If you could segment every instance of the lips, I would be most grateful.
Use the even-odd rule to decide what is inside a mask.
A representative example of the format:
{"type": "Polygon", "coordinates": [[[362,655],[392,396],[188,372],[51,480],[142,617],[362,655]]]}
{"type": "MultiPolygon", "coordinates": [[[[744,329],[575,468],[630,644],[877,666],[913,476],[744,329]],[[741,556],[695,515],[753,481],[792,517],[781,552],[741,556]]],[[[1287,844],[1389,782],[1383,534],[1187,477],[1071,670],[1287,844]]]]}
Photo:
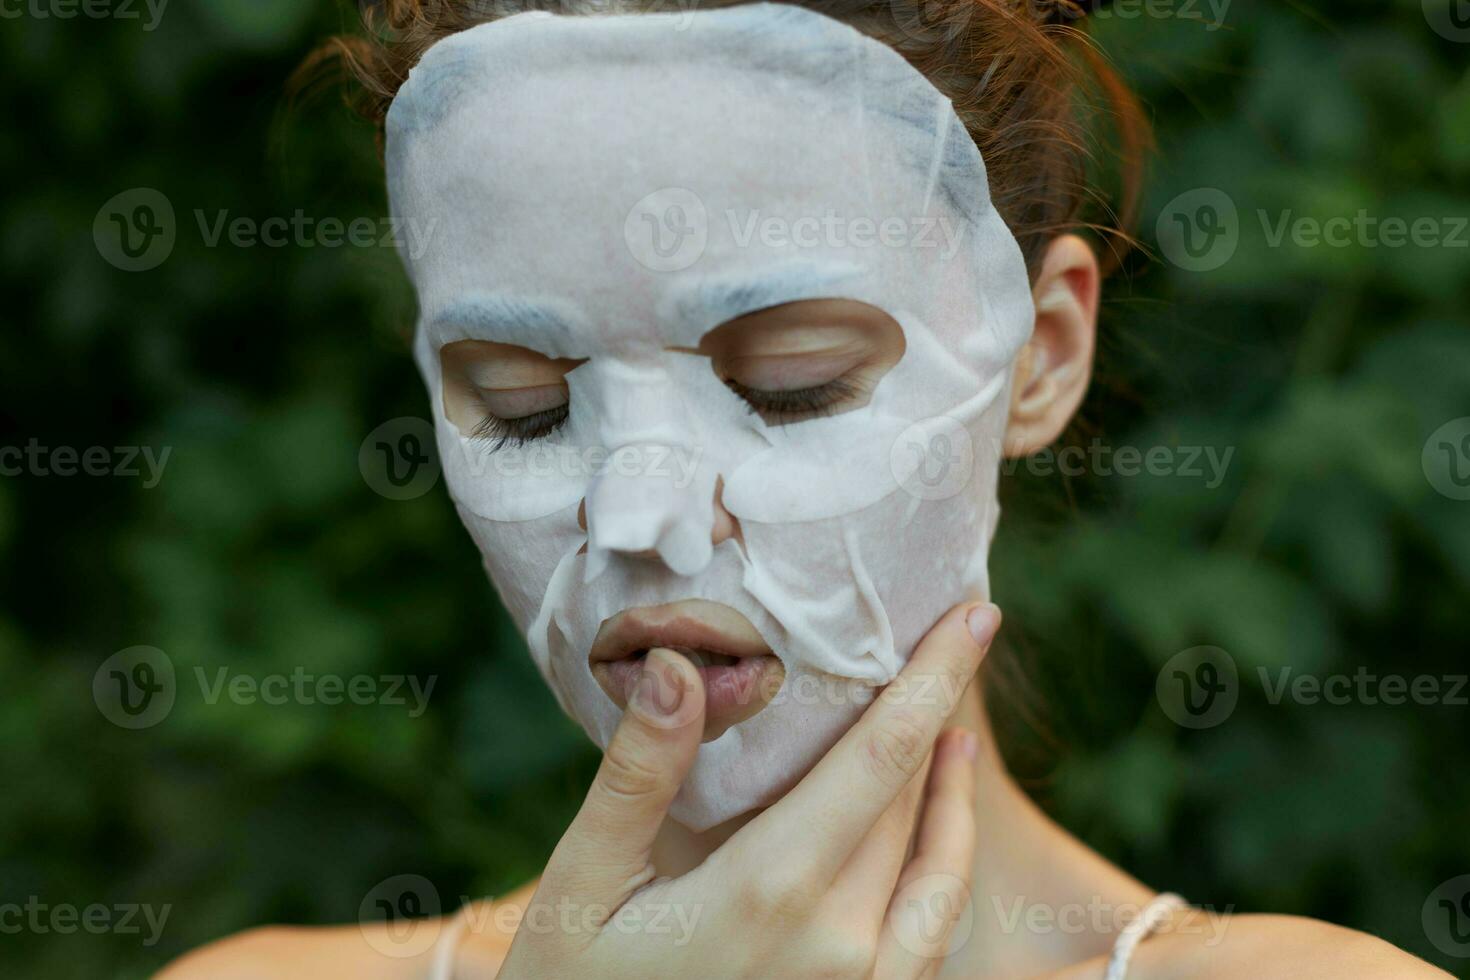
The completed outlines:
{"type": "Polygon", "coordinates": [[[712,741],[732,725],[750,718],[764,708],[784,680],[784,667],[748,619],[729,606],[705,600],[688,600],[663,605],[628,609],[603,622],[588,657],[591,672],[606,694],[621,708],[626,709],[628,700],[641,675],[648,650],[661,646],[685,657],[697,668],[706,693],[706,712],[703,741],[712,741]]]}

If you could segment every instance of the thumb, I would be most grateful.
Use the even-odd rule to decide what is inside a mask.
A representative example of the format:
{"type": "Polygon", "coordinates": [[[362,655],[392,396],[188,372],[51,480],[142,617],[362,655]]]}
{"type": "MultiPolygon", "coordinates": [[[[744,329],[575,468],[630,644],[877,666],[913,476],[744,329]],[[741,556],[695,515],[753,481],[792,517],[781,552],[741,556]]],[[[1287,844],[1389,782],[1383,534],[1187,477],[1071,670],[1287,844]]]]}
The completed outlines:
{"type": "Polygon", "coordinates": [[[650,860],[652,845],[668,809],[696,756],[703,732],[705,693],[697,670],[685,657],[661,647],[649,650],[622,719],[609,744],[588,795],[547,866],[541,889],[615,909],[655,875],[650,860]]]}

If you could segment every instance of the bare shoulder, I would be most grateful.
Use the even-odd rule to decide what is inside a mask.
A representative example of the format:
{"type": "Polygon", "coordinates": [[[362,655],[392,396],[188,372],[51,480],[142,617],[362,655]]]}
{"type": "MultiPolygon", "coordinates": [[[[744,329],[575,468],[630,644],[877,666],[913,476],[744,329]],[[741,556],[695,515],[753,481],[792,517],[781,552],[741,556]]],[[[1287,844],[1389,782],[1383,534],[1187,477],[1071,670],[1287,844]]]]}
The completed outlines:
{"type": "Polygon", "coordinates": [[[1175,955],[1179,963],[1167,976],[1192,973],[1191,967],[1222,967],[1249,976],[1309,978],[1442,978],[1449,975],[1376,936],[1313,919],[1281,915],[1246,915],[1227,917],[1218,953],[1200,948],[1200,943],[1180,943],[1175,955]]]}
{"type": "Polygon", "coordinates": [[[356,952],[354,948],[364,943],[354,927],[309,928],[305,927],[267,926],[252,929],[226,937],[194,950],[171,963],[155,980],[262,980],[267,977],[291,978],[308,976],[308,971],[320,971],[325,964],[356,952]]]}
{"type": "Polygon", "coordinates": [[[456,916],[415,920],[406,930],[401,922],[395,929],[382,922],[363,926],[305,927],[273,926],[255,928],[214,942],[175,960],[155,980],[318,980],[323,977],[350,976],[357,980],[418,980],[427,974],[440,938],[456,925],[456,977],[492,979],[500,968],[534,887],[534,882],[498,900],[473,903],[456,916]]]}
{"type": "MultiPolygon", "coordinates": [[[[1442,980],[1450,975],[1377,937],[1317,920],[1285,915],[1244,915],[1222,916],[1194,910],[1177,914],[1165,928],[1138,946],[1128,974],[1129,980],[1178,980],[1201,977],[1230,978],[1239,977],[1254,980],[1429,980],[1442,980]]],[[[1100,959],[1059,972],[1048,980],[1082,980],[1101,976],[1106,962],[1100,959]]]]}

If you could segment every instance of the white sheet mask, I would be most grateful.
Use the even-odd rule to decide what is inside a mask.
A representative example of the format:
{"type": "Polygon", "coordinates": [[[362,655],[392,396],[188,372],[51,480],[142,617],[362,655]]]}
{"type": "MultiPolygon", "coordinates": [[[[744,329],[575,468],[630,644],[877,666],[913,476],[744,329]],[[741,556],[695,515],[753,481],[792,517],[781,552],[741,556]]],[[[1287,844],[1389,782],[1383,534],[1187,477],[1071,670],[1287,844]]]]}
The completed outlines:
{"type": "Polygon", "coordinates": [[[538,666],[565,709],[605,748],[622,715],[592,677],[587,654],[600,623],[621,610],[699,597],[727,604],[748,617],[786,667],[786,682],[770,705],[703,746],[671,814],[697,831],[773,801],[807,771],[862,711],[874,688],[892,680],[927,629],[956,601],[988,595],[986,555],[997,517],[996,482],[1012,364],[1035,319],[1020,248],[990,202],[982,158],[945,97],[892,49],[833,19],[789,5],[758,4],[692,13],[571,16],[525,12],[439,41],[412,72],[387,114],[387,164],[391,206],[402,227],[428,230],[402,250],[421,305],[415,354],[429,388],[447,486],[538,666]],[[768,424],[717,377],[709,358],[685,351],[718,325],[757,309],[810,298],[850,298],[882,309],[901,325],[906,349],[861,409],[784,424],[768,424]],[[440,348],[465,338],[509,343],[583,362],[568,373],[569,420],[552,435],[515,448],[468,437],[445,417],[440,348]],[[743,536],[710,546],[716,480],[743,536]],[[630,556],[650,548],[663,560],[630,556]]]}

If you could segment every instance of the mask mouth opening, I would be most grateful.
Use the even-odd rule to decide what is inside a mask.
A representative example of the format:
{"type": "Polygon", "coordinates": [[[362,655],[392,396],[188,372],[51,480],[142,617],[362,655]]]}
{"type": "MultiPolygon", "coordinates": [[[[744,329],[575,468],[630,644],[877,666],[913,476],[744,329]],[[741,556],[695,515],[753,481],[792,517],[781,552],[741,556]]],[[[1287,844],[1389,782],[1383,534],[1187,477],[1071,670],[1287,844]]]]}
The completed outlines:
{"type": "Polygon", "coordinates": [[[785,665],[746,617],[733,608],[715,601],[689,599],[653,607],[636,607],[622,611],[601,624],[588,656],[589,669],[601,690],[623,711],[641,680],[649,651],[658,647],[688,660],[695,668],[704,687],[706,708],[702,741],[712,742],[733,726],[751,718],[767,707],[785,683],[785,665]]]}

